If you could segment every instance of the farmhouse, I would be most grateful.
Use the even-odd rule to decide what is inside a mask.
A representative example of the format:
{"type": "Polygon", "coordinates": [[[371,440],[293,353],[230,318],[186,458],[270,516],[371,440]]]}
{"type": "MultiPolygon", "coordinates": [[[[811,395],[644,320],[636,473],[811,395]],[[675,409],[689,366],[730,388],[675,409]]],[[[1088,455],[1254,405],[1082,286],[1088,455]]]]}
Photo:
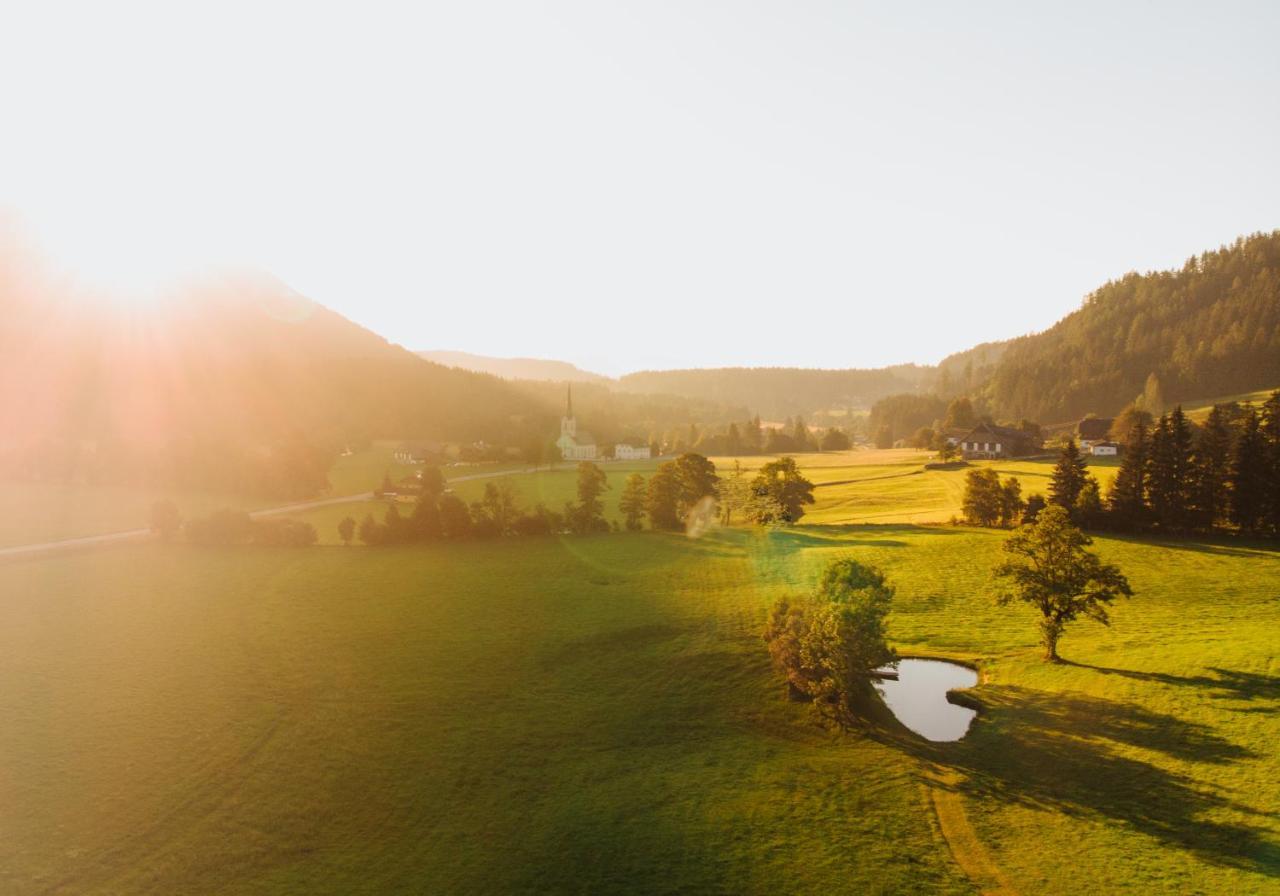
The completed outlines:
{"type": "Polygon", "coordinates": [[[1077,433],[1080,447],[1089,451],[1095,443],[1107,441],[1114,418],[1098,418],[1094,417],[1081,420],[1077,426],[1077,433]]]}
{"type": "Polygon", "coordinates": [[[556,444],[563,460],[594,461],[597,456],[597,447],[594,437],[588,432],[578,430],[572,406],[571,385],[567,393],[566,411],[561,421],[561,432],[556,444]]]}
{"type": "Polygon", "coordinates": [[[960,438],[959,443],[964,457],[969,459],[980,458],[995,458],[1024,456],[1035,452],[1037,447],[1032,437],[1022,431],[987,423],[981,423],[960,438]]]}
{"type": "Polygon", "coordinates": [[[398,463],[407,464],[420,464],[437,461],[444,455],[444,446],[437,442],[422,442],[405,442],[400,444],[393,453],[393,457],[398,463]]]}
{"type": "Polygon", "coordinates": [[[1117,443],[1108,441],[1094,442],[1090,447],[1090,451],[1093,456],[1102,457],[1108,456],[1113,457],[1118,455],[1119,447],[1117,443]]]}

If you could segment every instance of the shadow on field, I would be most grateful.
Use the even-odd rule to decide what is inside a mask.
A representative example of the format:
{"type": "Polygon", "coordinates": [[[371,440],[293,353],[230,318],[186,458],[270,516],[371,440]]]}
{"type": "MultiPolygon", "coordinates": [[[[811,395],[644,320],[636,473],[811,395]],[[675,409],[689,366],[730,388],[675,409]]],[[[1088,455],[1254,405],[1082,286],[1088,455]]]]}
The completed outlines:
{"type": "Polygon", "coordinates": [[[1123,535],[1099,532],[1098,534],[1112,540],[1144,545],[1157,546],[1163,549],[1234,557],[1257,558],[1259,554],[1280,554],[1280,546],[1275,542],[1223,538],[1210,540],[1202,537],[1198,540],[1132,535],[1123,535]]]}
{"type": "Polygon", "coordinates": [[[1125,754],[1128,747],[1158,752],[1178,761],[1227,764],[1254,757],[1254,753],[1215,734],[1209,727],[1130,704],[1077,694],[1049,693],[1013,686],[983,686],[979,693],[985,712],[965,741],[942,744],[926,742],[897,727],[881,724],[870,734],[940,769],[960,773],[953,785],[939,785],[979,801],[995,800],[1062,813],[1068,816],[1117,822],[1210,862],[1275,877],[1280,875],[1280,844],[1269,838],[1268,830],[1243,822],[1214,820],[1230,812],[1246,818],[1263,814],[1214,792],[1190,777],[1125,754]]]}
{"type": "Polygon", "coordinates": [[[1210,696],[1227,699],[1250,701],[1256,700],[1274,702],[1276,706],[1248,708],[1244,711],[1261,712],[1280,712],[1280,677],[1213,667],[1209,667],[1210,675],[1182,676],[1166,673],[1122,669],[1098,666],[1066,660],[1064,664],[1095,671],[1101,674],[1169,685],[1203,688],[1211,692],[1210,696]]]}
{"type": "Polygon", "coordinates": [[[834,545],[853,547],[861,546],[882,547],[905,547],[910,545],[901,538],[924,535],[934,536],[961,534],[961,530],[948,527],[924,527],[907,524],[848,524],[844,525],[827,525],[780,530],[769,533],[770,542],[779,546],[794,547],[824,547],[834,545]]]}

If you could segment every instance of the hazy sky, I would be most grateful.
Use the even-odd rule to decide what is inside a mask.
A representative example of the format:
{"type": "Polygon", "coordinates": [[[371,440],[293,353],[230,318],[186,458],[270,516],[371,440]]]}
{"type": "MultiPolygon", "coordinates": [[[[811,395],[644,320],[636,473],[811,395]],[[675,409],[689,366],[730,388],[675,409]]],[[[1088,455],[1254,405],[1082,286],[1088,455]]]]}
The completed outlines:
{"type": "Polygon", "coordinates": [[[88,270],[125,280],[210,259],[260,263],[305,293],[407,347],[563,358],[605,373],[675,366],[752,365],[861,366],[934,361],[954,350],[1048,326],[1108,278],[1136,268],[1168,267],[1244,233],[1280,227],[1280,3],[607,3],[465,2],[430,4],[210,3],[200,12],[177,3],[5,6],[0,23],[0,203],[23,209],[46,242],[88,270]]]}

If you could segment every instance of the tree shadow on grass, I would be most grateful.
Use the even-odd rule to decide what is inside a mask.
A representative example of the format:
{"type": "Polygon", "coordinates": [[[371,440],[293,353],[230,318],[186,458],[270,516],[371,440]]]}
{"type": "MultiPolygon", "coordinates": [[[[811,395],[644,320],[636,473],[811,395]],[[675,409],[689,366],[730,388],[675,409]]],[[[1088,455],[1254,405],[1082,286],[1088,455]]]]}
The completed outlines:
{"type": "Polygon", "coordinates": [[[854,547],[860,546],[883,547],[908,547],[911,543],[900,539],[916,536],[945,536],[961,534],[965,531],[951,527],[925,527],[906,524],[845,524],[804,526],[776,530],[768,533],[769,541],[775,545],[791,547],[827,547],[835,545],[854,547]]]}
{"type": "Polygon", "coordinates": [[[1280,545],[1273,541],[1268,541],[1201,536],[1193,538],[1179,538],[1167,536],[1158,536],[1124,535],[1098,532],[1093,534],[1101,535],[1110,540],[1180,551],[1235,557],[1260,559],[1272,555],[1280,555],[1280,545]]]}
{"type": "Polygon", "coordinates": [[[1276,877],[1280,875],[1280,844],[1267,829],[1248,822],[1248,817],[1267,814],[1229,799],[1201,781],[1129,754],[1135,748],[1163,754],[1172,760],[1223,765],[1254,758],[1253,752],[1221,737],[1208,727],[1131,704],[1071,693],[1051,693],[1011,686],[982,686],[977,693],[984,711],[968,738],[955,743],[930,743],[892,725],[875,724],[870,735],[921,759],[937,771],[960,774],[939,776],[954,783],[935,783],[981,802],[992,800],[1053,811],[1072,817],[1116,822],[1212,863],[1276,877]],[[1231,813],[1244,820],[1219,820],[1231,813]]]}
{"type": "Polygon", "coordinates": [[[1101,674],[1169,685],[1194,687],[1206,689],[1211,697],[1249,701],[1275,702],[1276,706],[1250,707],[1248,711],[1261,712],[1271,712],[1280,711],[1280,677],[1213,667],[1209,667],[1209,675],[1182,676],[1166,673],[1096,666],[1067,660],[1063,664],[1096,671],[1101,674]]]}

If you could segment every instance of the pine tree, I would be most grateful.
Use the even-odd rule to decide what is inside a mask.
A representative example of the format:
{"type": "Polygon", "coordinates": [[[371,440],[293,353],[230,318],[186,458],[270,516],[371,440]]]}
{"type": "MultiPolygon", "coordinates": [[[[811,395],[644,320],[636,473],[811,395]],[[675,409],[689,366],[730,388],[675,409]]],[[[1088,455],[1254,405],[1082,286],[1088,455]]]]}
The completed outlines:
{"type": "Polygon", "coordinates": [[[1262,511],[1263,527],[1274,536],[1280,536],[1280,389],[1271,394],[1263,406],[1260,426],[1263,445],[1263,460],[1265,483],[1262,511]]]}
{"type": "Polygon", "coordinates": [[[1161,417],[1153,435],[1148,488],[1154,521],[1162,528],[1171,531],[1180,531],[1190,527],[1193,499],[1191,432],[1179,405],[1172,413],[1161,417]]]}
{"type": "Polygon", "coordinates": [[[1075,510],[1080,491],[1084,487],[1087,476],[1087,462],[1080,453],[1075,442],[1072,438],[1064,444],[1058,461],[1052,474],[1049,489],[1051,503],[1061,506],[1071,512],[1075,510]]]}
{"type": "Polygon", "coordinates": [[[1231,435],[1227,413],[1223,406],[1215,405],[1208,416],[1196,442],[1193,476],[1194,503],[1192,517],[1198,527],[1211,528],[1227,515],[1227,481],[1230,463],[1231,435]]]}
{"type": "Polygon", "coordinates": [[[1150,449],[1150,443],[1145,422],[1139,420],[1134,423],[1124,448],[1120,466],[1110,492],[1108,506],[1114,527],[1130,531],[1143,528],[1150,523],[1147,502],[1147,471],[1150,449]]]}
{"type": "Polygon", "coordinates": [[[810,451],[812,447],[807,426],[802,417],[797,416],[795,420],[793,431],[793,437],[796,443],[796,450],[801,451],[810,451]]]}
{"type": "Polygon", "coordinates": [[[1242,431],[1236,443],[1230,475],[1229,507],[1231,520],[1245,532],[1254,532],[1258,530],[1264,512],[1264,493],[1267,486],[1266,442],[1261,432],[1257,413],[1251,408],[1245,415],[1242,431]]]}

